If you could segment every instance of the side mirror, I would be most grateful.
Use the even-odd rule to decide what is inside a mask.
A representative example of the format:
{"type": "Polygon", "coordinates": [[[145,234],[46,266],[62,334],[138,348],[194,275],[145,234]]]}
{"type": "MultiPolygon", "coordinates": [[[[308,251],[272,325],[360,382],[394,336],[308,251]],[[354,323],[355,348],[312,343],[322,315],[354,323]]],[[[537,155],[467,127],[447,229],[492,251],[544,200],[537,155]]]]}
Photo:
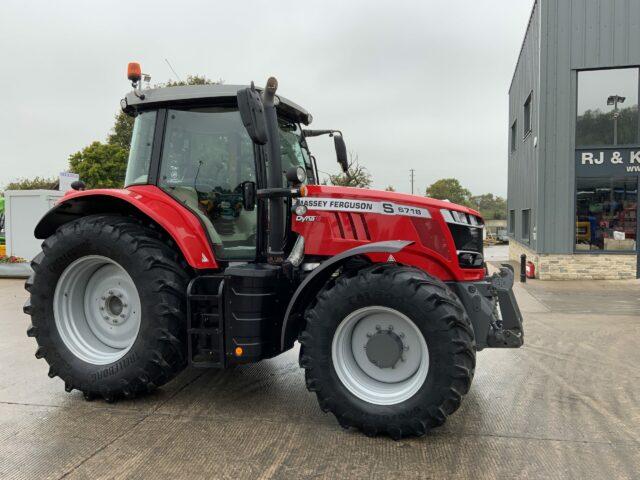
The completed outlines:
{"type": "Polygon", "coordinates": [[[342,169],[345,174],[348,170],[348,156],[347,152],[346,145],[342,136],[340,135],[334,135],[334,143],[336,152],[337,160],[340,165],[342,169]]]}
{"type": "Polygon", "coordinates": [[[243,123],[252,141],[257,144],[262,145],[266,144],[268,139],[267,134],[266,122],[264,114],[264,107],[259,93],[255,88],[252,81],[251,87],[237,91],[237,101],[240,114],[243,123]]]}
{"type": "Polygon", "coordinates": [[[245,210],[249,211],[253,211],[255,207],[257,194],[256,186],[255,182],[248,181],[243,183],[243,206],[245,210]]]}

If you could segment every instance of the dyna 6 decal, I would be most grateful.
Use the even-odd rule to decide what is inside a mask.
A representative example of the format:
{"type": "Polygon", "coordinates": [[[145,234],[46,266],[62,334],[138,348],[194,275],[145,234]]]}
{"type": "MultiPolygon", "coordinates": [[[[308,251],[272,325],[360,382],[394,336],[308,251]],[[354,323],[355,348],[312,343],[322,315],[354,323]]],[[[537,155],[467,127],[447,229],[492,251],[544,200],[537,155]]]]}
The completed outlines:
{"type": "Polygon", "coordinates": [[[340,211],[364,213],[375,213],[387,215],[398,215],[427,218],[431,218],[429,211],[425,208],[410,206],[400,205],[390,202],[381,202],[362,200],[348,200],[335,198],[303,197],[298,199],[298,203],[305,206],[311,210],[336,211],[340,211]]]}

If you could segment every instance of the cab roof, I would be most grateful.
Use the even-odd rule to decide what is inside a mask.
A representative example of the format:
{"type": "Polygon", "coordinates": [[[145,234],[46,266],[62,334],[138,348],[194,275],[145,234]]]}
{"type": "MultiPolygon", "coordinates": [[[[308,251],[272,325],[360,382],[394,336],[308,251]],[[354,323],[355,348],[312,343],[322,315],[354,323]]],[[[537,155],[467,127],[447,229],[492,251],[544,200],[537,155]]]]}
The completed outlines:
{"type": "MultiPolygon", "coordinates": [[[[149,107],[159,107],[166,105],[202,104],[209,100],[235,99],[238,91],[248,87],[248,85],[209,84],[211,85],[198,85],[166,87],[141,90],[144,95],[144,99],[139,98],[134,91],[128,93],[121,102],[122,109],[130,114],[139,109],[145,109],[149,107]]],[[[289,118],[307,125],[311,124],[312,116],[308,111],[284,97],[277,95],[279,102],[276,108],[289,118]]],[[[261,88],[256,87],[261,92],[261,88]]]]}

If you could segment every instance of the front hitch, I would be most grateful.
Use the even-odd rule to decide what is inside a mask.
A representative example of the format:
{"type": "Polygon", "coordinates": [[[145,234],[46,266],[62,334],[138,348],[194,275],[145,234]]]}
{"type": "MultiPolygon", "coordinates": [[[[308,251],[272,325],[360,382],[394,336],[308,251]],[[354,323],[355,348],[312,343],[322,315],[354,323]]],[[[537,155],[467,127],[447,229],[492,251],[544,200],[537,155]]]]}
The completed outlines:
{"type": "Polygon", "coordinates": [[[517,348],[523,345],[523,319],[512,289],[514,284],[514,272],[510,265],[503,265],[498,272],[477,282],[453,282],[449,284],[464,305],[473,326],[477,349],[480,350],[486,347],[501,348],[517,348]]]}
{"type": "Polygon", "coordinates": [[[495,317],[495,327],[489,330],[487,338],[487,343],[489,347],[498,347],[515,348],[520,347],[523,343],[523,339],[522,316],[513,292],[514,278],[514,271],[510,265],[503,265],[498,272],[489,277],[492,292],[497,299],[495,317]]]}

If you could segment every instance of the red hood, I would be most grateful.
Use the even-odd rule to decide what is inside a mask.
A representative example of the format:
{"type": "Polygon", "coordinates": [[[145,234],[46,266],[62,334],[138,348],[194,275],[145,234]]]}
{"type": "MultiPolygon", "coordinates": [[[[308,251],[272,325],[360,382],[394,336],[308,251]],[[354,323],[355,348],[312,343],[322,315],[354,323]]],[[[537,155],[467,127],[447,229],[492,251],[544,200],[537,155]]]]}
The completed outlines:
{"type": "Polygon", "coordinates": [[[424,207],[430,207],[439,209],[443,208],[468,213],[480,217],[480,213],[473,209],[449,202],[426,197],[395,192],[349,187],[330,186],[320,185],[308,185],[308,196],[327,196],[341,198],[377,200],[385,200],[402,204],[424,207]]]}

